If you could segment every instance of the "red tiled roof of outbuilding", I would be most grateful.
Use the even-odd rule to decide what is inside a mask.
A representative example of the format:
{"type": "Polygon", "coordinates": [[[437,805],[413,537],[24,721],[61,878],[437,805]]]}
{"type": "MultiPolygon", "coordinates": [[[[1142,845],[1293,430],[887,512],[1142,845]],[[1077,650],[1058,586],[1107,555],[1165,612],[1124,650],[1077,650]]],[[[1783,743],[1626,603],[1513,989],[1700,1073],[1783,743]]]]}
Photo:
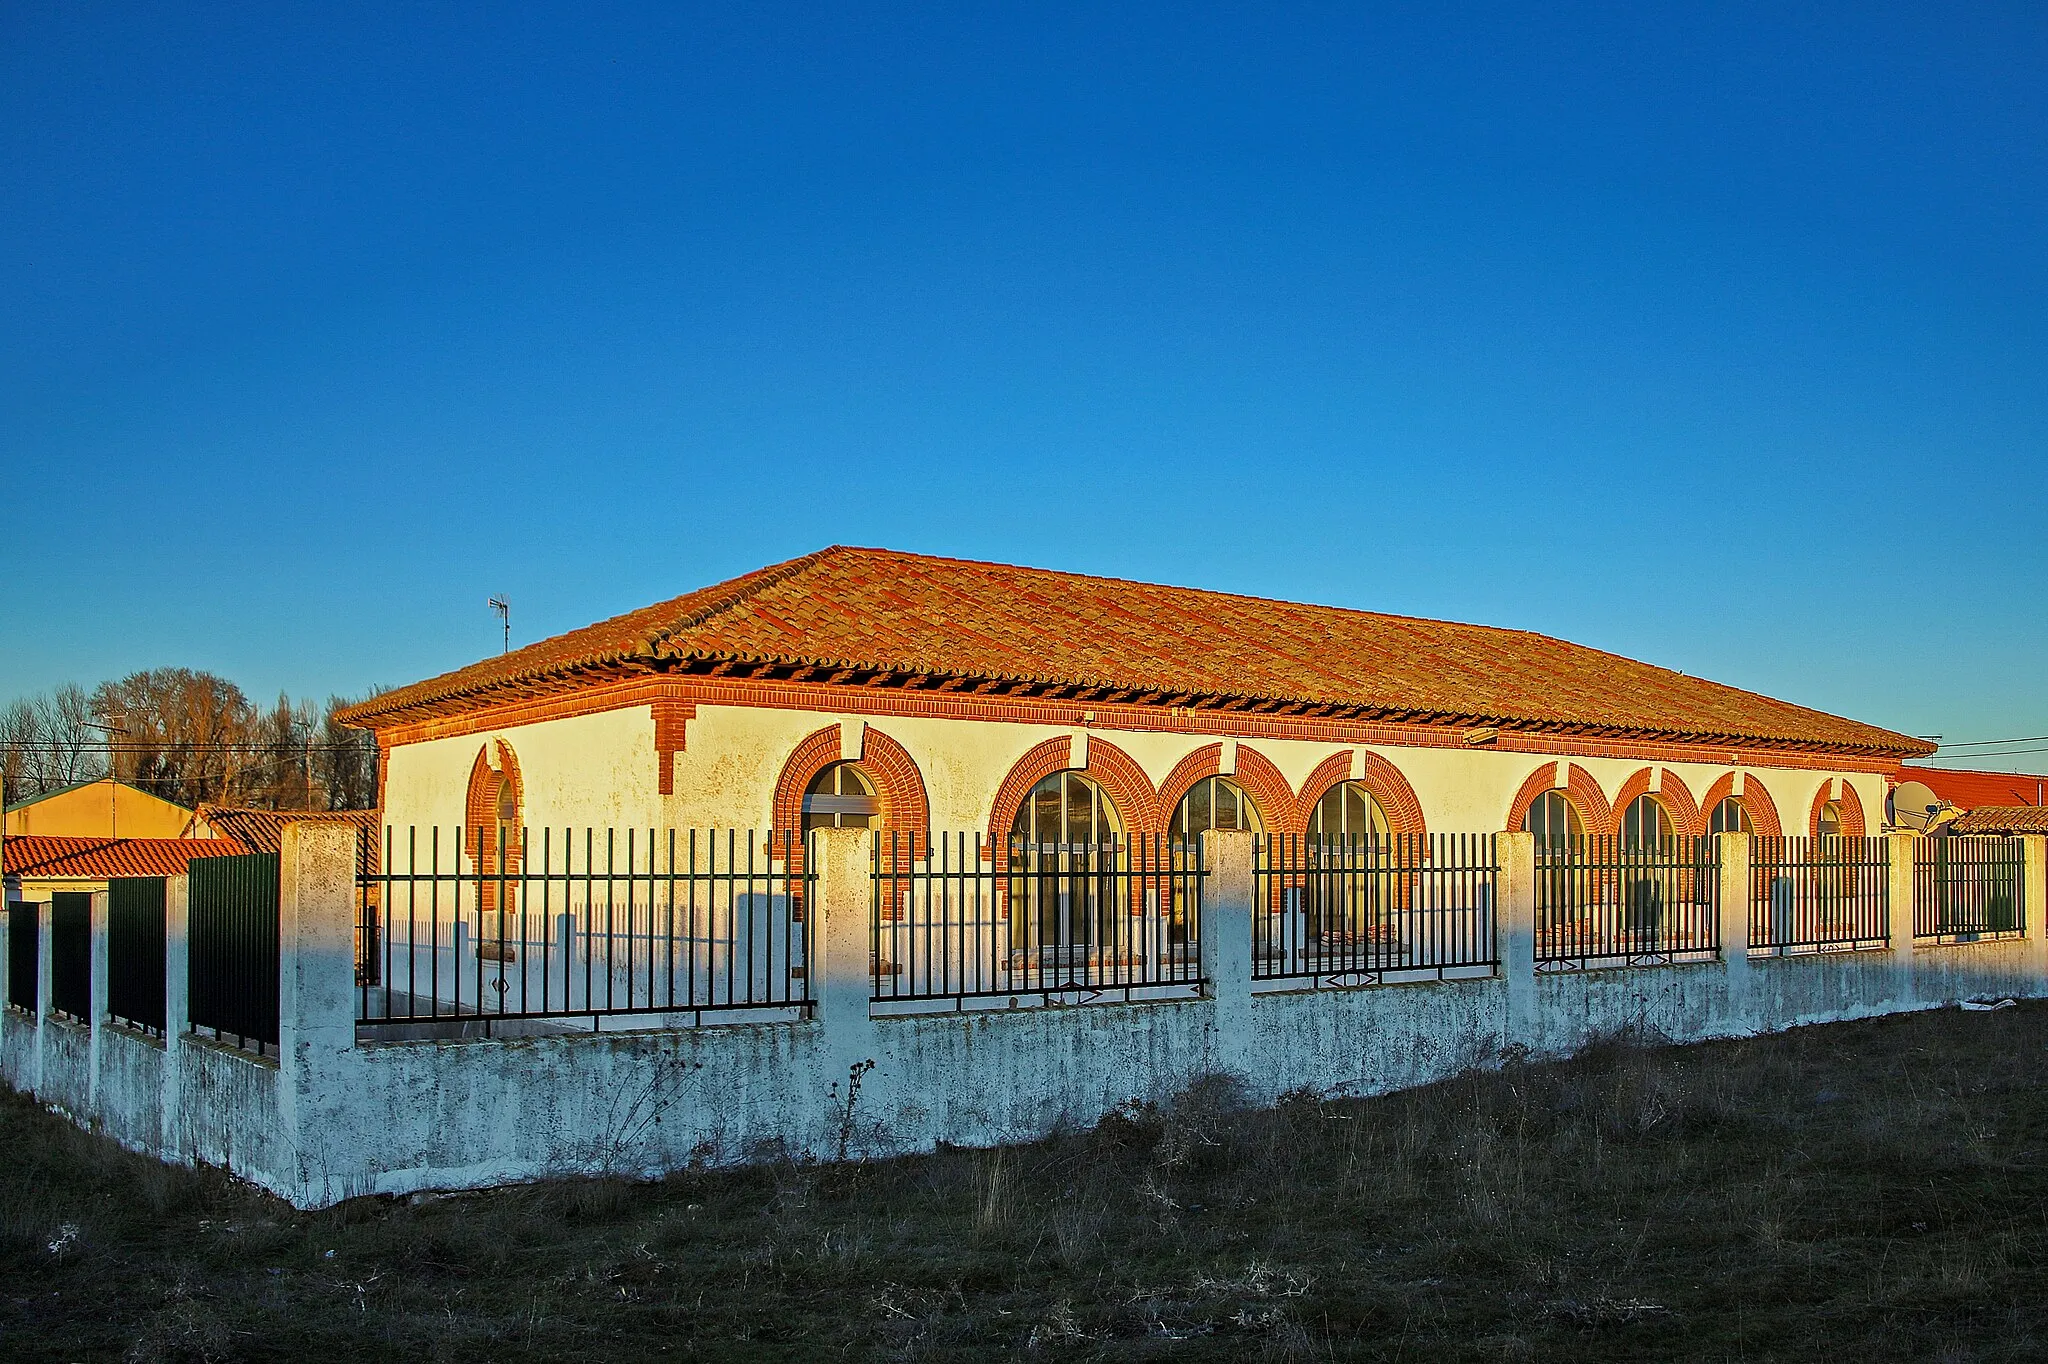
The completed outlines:
{"type": "Polygon", "coordinates": [[[2048,776],[1907,765],[1900,769],[1898,781],[1919,781],[1949,804],[1962,809],[1972,809],[1979,806],[2002,807],[2043,804],[2043,794],[2048,792],[2048,776]]]}
{"type": "Polygon", "coordinates": [[[237,854],[246,851],[232,839],[107,838],[24,835],[5,838],[4,869],[7,875],[35,878],[103,880],[111,878],[184,875],[190,859],[237,854]]]}
{"type": "Polygon", "coordinates": [[[2048,806],[1980,806],[1972,809],[1949,826],[1950,831],[1961,834],[2048,834],[2048,806]]]}
{"type": "Polygon", "coordinates": [[[1655,739],[1763,743],[1889,756],[1924,755],[1932,746],[1908,736],[1534,633],[882,550],[832,547],[380,695],[343,714],[350,723],[376,728],[639,672],[710,666],[783,665],[844,672],[1105,689],[1182,705],[1223,701],[1340,708],[1385,719],[1553,730],[1583,727],[1655,739]]]}
{"type": "Polygon", "coordinates": [[[381,810],[321,811],[294,811],[221,806],[203,802],[196,809],[192,826],[205,825],[216,837],[233,839],[252,852],[281,852],[285,825],[296,822],[345,823],[367,833],[373,846],[381,829],[381,810]]]}

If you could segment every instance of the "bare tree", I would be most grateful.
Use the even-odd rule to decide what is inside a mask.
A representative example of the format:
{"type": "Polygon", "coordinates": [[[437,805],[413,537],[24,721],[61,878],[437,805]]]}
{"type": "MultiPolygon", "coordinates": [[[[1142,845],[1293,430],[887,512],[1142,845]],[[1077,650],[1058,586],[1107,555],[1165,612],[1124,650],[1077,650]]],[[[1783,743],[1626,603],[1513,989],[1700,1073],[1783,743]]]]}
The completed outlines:
{"type": "Polygon", "coordinates": [[[37,795],[105,775],[102,735],[92,727],[92,711],[85,691],[68,683],[48,693],[14,701],[0,710],[0,771],[5,773],[7,794],[12,800],[37,795]]]}

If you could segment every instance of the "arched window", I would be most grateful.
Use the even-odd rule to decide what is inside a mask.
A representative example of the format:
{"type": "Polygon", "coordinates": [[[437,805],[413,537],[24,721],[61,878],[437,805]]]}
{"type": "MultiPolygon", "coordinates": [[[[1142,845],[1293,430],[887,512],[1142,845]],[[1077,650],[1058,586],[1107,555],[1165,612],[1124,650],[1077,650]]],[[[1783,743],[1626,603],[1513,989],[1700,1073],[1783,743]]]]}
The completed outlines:
{"type": "Polygon", "coordinates": [[[1201,833],[1211,830],[1261,832],[1263,825],[1255,805],[1235,783],[1220,775],[1199,779],[1181,799],[1175,811],[1169,830],[1170,841],[1192,845],[1197,842],[1201,833]]]}
{"type": "Polygon", "coordinates": [[[1633,800],[1624,813],[1621,830],[1623,846],[1633,848],[1646,848],[1657,847],[1676,836],[1677,831],[1667,811],[1653,796],[1643,795],[1633,800]]]}
{"type": "Polygon", "coordinates": [[[1389,827],[1384,813],[1361,782],[1343,782],[1334,787],[1321,798],[1310,814],[1307,833],[1311,841],[1336,842],[1384,841],[1388,837],[1389,827]]]}
{"type": "Polygon", "coordinates": [[[1820,838],[1839,838],[1843,833],[1842,804],[1838,801],[1827,801],[1821,807],[1816,820],[1816,833],[1820,838]]]}
{"type": "Polygon", "coordinates": [[[1525,818],[1525,830],[1535,835],[1535,842],[1539,851],[1563,852],[1569,845],[1583,840],[1585,836],[1583,821],[1577,809],[1562,790],[1551,790],[1540,795],[1531,804],[1525,818]]]}
{"type": "Polygon", "coordinates": [[[1119,818],[1110,799],[1093,780],[1077,772],[1060,772],[1042,779],[1026,796],[1013,823],[1012,836],[1027,844],[1063,844],[1078,848],[1113,844],[1120,830],[1119,818]]]}
{"type": "Polygon", "coordinates": [[[880,802],[872,781],[854,763],[837,763],[824,768],[810,783],[802,799],[802,829],[806,832],[816,828],[874,828],[880,812],[880,802]]]}
{"type": "Polygon", "coordinates": [[[1054,965],[1073,965],[1084,959],[1093,945],[1119,942],[1116,871],[1120,861],[1118,814],[1105,792],[1085,775],[1069,771],[1046,776],[1028,793],[1013,822],[1008,907],[1012,948],[1050,954],[1054,965]]]}
{"type": "Polygon", "coordinates": [[[1714,808],[1709,819],[1709,830],[1710,834],[1731,833],[1751,834],[1755,831],[1746,808],[1740,799],[1731,796],[1723,799],[1714,808]]]}

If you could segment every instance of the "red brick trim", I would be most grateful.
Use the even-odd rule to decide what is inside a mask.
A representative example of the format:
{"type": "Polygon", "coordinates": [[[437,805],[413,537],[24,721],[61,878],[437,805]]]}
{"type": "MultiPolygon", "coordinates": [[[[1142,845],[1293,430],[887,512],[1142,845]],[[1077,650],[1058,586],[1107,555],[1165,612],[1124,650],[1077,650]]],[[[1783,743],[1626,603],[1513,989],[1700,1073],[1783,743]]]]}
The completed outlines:
{"type": "MultiPolygon", "coordinates": [[[[1238,748],[1235,783],[1254,799],[1268,832],[1287,834],[1300,832],[1303,815],[1294,791],[1277,766],[1264,754],[1241,743],[1238,748]]],[[[1173,807],[1162,800],[1162,820],[1170,819],[1173,807]]]]}
{"type": "MultiPolygon", "coordinates": [[[[520,871],[523,859],[525,814],[523,780],[515,751],[503,738],[480,747],[472,767],[465,795],[464,849],[477,873],[503,871],[513,875],[520,871]],[[499,788],[508,782],[513,789],[514,819],[502,825],[498,817],[499,788]],[[494,747],[498,761],[494,766],[489,758],[494,747]],[[502,831],[505,845],[501,853],[498,842],[502,831]]],[[[476,892],[476,903],[483,912],[495,911],[498,886],[480,878],[476,892]]]]}
{"type": "Polygon", "coordinates": [[[1634,800],[1645,794],[1652,795],[1671,818],[1677,835],[1688,838],[1697,836],[1701,831],[1701,809],[1682,780],[1668,769],[1664,769],[1659,791],[1652,793],[1649,788],[1653,769],[1644,768],[1631,775],[1623,784],[1611,803],[1617,826],[1634,800]]]}
{"type": "MultiPolygon", "coordinates": [[[[1406,777],[1394,764],[1374,751],[1360,751],[1361,774],[1358,780],[1383,811],[1391,834],[1418,835],[1428,832],[1420,803],[1406,777]]],[[[1349,779],[1354,754],[1348,750],[1325,759],[1306,778],[1297,799],[1297,830],[1305,830],[1306,822],[1321,799],[1337,785],[1349,779]]]]}
{"type": "MultiPolygon", "coordinates": [[[[1096,782],[1110,799],[1127,832],[1147,833],[1160,827],[1157,792],[1141,768],[1126,752],[1092,734],[1088,742],[1088,764],[1080,770],[1096,782]]],[[[1028,750],[1014,764],[1001,783],[990,808],[989,847],[1006,842],[1024,798],[1039,781],[1058,772],[1072,770],[1070,738],[1063,736],[1044,741],[1028,750]]]]}
{"type": "MultiPolygon", "coordinates": [[[[642,705],[666,698],[703,705],[745,706],[860,715],[939,718],[1069,726],[1078,723],[1084,710],[1095,712],[1097,730],[1180,733],[1398,747],[1465,748],[1469,725],[1441,726],[1068,701],[969,696],[956,692],[863,689],[855,686],[742,679],[656,677],[586,685],[574,691],[507,702],[472,711],[373,727],[382,742],[396,745],[476,733],[642,705]]],[[[1796,745],[1745,747],[1718,743],[1612,738],[1504,730],[1489,747],[1495,751],[1570,757],[1605,757],[1654,762],[1724,765],[1856,772],[1895,777],[1902,766],[1898,756],[1857,756],[1807,750],[1796,745]]]]}
{"type": "MultiPolygon", "coordinates": [[[[1228,779],[1250,798],[1259,813],[1261,825],[1267,832],[1279,834],[1298,832],[1299,820],[1294,793],[1279,769],[1266,756],[1247,746],[1238,747],[1236,772],[1228,779]]],[[[1177,763],[1158,789],[1156,804],[1158,822],[1154,831],[1165,836],[1180,804],[1196,781],[1219,774],[1222,747],[1220,743],[1200,747],[1177,763]]]]}
{"type": "Polygon", "coordinates": [[[1070,768],[1071,739],[1060,735],[1035,745],[1018,758],[1000,784],[991,806],[988,830],[989,847],[1006,842],[1024,798],[1039,781],[1048,776],[1070,768]]]}
{"type": "MultiPolygon", "coordinates": [[[[1201,747],[1184,756],[1167,775],[1158,789],[1158,806],[1161,813],[1161,828],[1163,832],[1192,786],[1204,778],[1217,775],[1220,771],[1222,744],[1216,743],[1201,747]]],[[[1267,818],[1264,805],[1260,803],[1261,820],[1267,818]]]]}
{"type": "Polygon", "coordinates": [[[1587,770],[1577,764],[1552,763],[1541,766],[1527,777],[1510,805],[1504,827],[1509,833],[1522,831],[1530,807],[1537,797],[1551,790],[1562,790],[1580,816],[1583,826],[1589,835],[1611,835],[1614,831],[1613,809],[1598,782],[1587,770]],[[1565,781],[1561,787],[1555,783],[1555,771],[1561,767],[1568,768],[1565,781]]]}
{"type": "MultiPolygon", "coordinates": [[[[1555,774],[1559,764],[1546,763],[1531,772],[1518,789],[1511,801],[1504,819],[1503,830],[1518,833],[1524,829],[1529,810],[1539,796],[1556,788],[1555,774]]],[[[1582,821],[1586,815],[1581,811],[1582,821]]]]}
{"type": "Polygon", "coordinates": [[[904,746],[887,734],[873,727],[865,729],[864,750],[860,765],[875,781],[882,803],[881,827],[886,830],[903,830],[912,833],[914,846],[926,843],[930,825],[928,793],[919,768],[904,746]]]}
{"type": "Polygon", "coordinates": [[[1829,797],[1828,792],[1831,784],[1839,789],[1835,798],[1841,806],[1841,833],[1847,837],[1865,837],[1865,815],[1860,798],[1853,785],[1846,779],[1829,779],[1818,788],[1810,805],[1808,824],[1808,836],[1818,837],[1821,812],[1829,797]]]}
{"type": "Polygon", "coordinates": [[[798,743],[786,759],[777,780],[771,804],[771,828],[778,831],[796,831],[801,829],[801,806],[803,796],[810,783],[826,767],[841,761],[841,727],[835,724],[811,733],[798,743]]]}
{"type": "MultiPolygon", "coordinates": [[[[929,800],[920,770],[906,749],[889,735],[869,726],[864,732],[864,751],[857,765],[874,782],[880,807],[877,831],[905,831],[910,835],[910,856],[921,857],[929,845],[929,800]]],[[[778,775],[771,806],[772,829],[796,834],[802,827],[802,799],[811,782],[826,768],[845,760],[842,744],[843,728],[837,724],[812,732],[795,746],[778,775]]],[[[801,863],[800,850],[793,859],[801,863]]]]}
{"type": "Polygon", "coordinates": [[[1345,750],[1326,757],[1304,779],[1295,801],[1299,822],[1298,827],[1287,832],[1300,832],[1305,830],[1306,822],[1322,798],[1335,786],[1349,779],[1351,767],[1351,750],[1345,750]]]}
{"type": "Polygon", "coordinates": [[[1157,791],[1139,764],[1121,749],[1097,736],[1091,734],[1088,744],[1088,762],[1083,771],[1100,785],[1116,806],[1126,832],[1146,833],[1162,827],[1165,818],[1159,813],[1157,791]]]}
{"type": "Polygon", "coordinates": [[[1752,774],[1746,780],[1742,796],[1734,796],[1735,773],[1724,773],[1710,786],[1700,805],[1700,830],[1704,832],[1713,812],[1724,799],[1733,797],[1739,800],[1747,814],[1753,831],[1757,837],[1780,837],[1782,830],[1775,803],[1763,783],[1752,774]]]}
{"type": "Polygon", "coordinates": [[[674,755],[686,749],[686,725],[696,715],[696,707],[692,704],[671,699],[659,699],[652,704],[654,749],[657,762],[658,794],[671,796],[674,791],[674,755]]]}

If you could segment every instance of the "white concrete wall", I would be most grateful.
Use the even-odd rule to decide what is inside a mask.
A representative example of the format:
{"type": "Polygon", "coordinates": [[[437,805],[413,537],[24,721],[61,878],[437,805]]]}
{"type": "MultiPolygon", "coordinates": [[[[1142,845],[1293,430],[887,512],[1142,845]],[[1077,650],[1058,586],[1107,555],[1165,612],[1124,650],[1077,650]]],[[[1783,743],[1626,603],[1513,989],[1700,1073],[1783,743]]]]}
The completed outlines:
{"type": "MultiPolygon", "coordinates": [[[[503,738],[519,757],[528,826],[768,829],[776,782],[793,749],[810,733],[846,722],[864,723],[903,744],[923,774],[934,832],[985,830],[1002,780],[1026,751],[1049,738],[1083,732],[1068,726],[914,717],[871,718],[833,712],[703,705],[686,725],[686,747],[674,757],[674,795],[659,796],[651,707],[639,707],[397,746],[390,752],[384,803],[386,823],[400,831],[462,824],[469,777],[479,751],[503,738]]],[[[1547,762],[1577,763],[1600,783],[1610,803],[1630,776],[1646,767],[1669,767],[1700,802],[1718,778],[1739,769],[1768,789],[1788,835],[1804,835],[1815,792],[1830,779],[1850,782],[1858,792],[1870,834],[1878,833],[1884,811],[1885,779],[1829,767],[1771,768],[1501,752],[1488,749],[1425,748],[1250,738],[1235,741],[1269,758],[1298,793],[1307,775],[1330,754],[1354,748],[1375,751],[1401,771],[1414,789],[1432,832],[1489,832],[1501,829],[1509,804],[1531,772],[1547,762]]],[[[1218,742],[1219,736],[1096,727],[1086,731],[1131,755],[1156,788],[1186,754],[1218,742]]]]}
{"type": "MultiPolygon", "coordinates": [[[[353,853],[347,830],[303,824],[288,832],[283,862],[280,1062],[272,1063],[185,1034],[181,991],[173,990],[168,1045],[97,1020],[92,1029],[8,1011],[0,1020],[0,1065],[8,1081],[141,1151],[223,1166],[308,1207],[359,1194],[476,1186],[569,1173],[651,1174],[696,1162],[724,1165],[779,1153],[819,1159],[1030,1139],[1058,1124],[1088,1124],[1127,1100],[1162,1098],[1204,1073],[1234,1073],[1259,1102],[1297,1090],[1368,1095],[1435,1080],[1516,1052],[1556,1057],[1624,1029],[1686,1042],[1917,1009],[1981,995],[2048,996],[2048,839],[2027,839],[2027,935],[2020,939],[1926,948],[1912,943],[1910,905],[1895,905],[1890,949],[1750,959],[1739,912],[1724,908],[1722,960],[1692,965],[1538,973],[1530,945],[1536,905],[1528,835],[1506,836],[1500,890],[1504,972],[1481,980],[1255,993],[1248,940],[1253,893],[1246,836],[1212,835],[1204,910],[1206,996],[1180,1001],[878,1018],[868,1006],[869,837],[863,830],[823,834],[814,907],[816,1008],[804,1022],[515,1039],[371,1043],[357,1041],[352,957],[353,853]],[[847,1103],[849,1072],[869,1062],[856,1103],[847,1103]]],[[[168,971],[182,974],[182,887],[173,887],[168,971]]],[[[1731,884],[1748,880],[1730,840],[1731,884]]],[[[1894,867],[1910,866],[1910,841],[1899,839],[1894,867]]]]}

